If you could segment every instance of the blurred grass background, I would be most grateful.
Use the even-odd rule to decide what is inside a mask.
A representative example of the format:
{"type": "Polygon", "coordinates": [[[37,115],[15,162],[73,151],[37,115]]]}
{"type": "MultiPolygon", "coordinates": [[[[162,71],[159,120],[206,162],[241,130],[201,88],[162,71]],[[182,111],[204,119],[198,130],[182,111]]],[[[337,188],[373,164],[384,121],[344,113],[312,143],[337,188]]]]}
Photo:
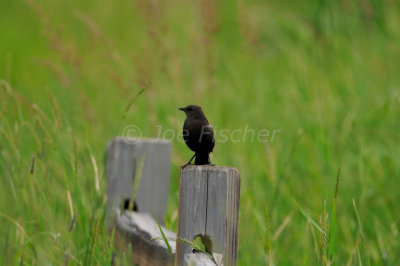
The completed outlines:
{"type": "MultiPolygon", "coordinates": [[[[400,223],[399,147],[400,75],[400,2],[391,0],[329,1],[322,0],[282,1],[213,1],[151,0],[81,1],[17,0],[0,2],[0,250],[1,265],[110,265],[113,244],[103,227],[106,186],[103,161],[106,142],[132,124],[140,127],[144,137],[157,137],[157,125],[180,132],[185,116],[176,109],[189,104],[201,104],[212,125],[232,131],[238,128],[281,130],[273,142],[265,143],[246,141],[217,143],[212,159],[215,164],[238,167],[242,175],[238,265],[398,265],[400,261],[399,227],[400,223]],[[336,203],[333,209],[336,177],[339,167],[341,171],[336,203]],[[96,177],[100,185],[96,190],[96,177]]],[[[192,156],[185,144],[174,139],[172,176],[166,221],[168,229],[176,230],[179,180],[179,168],[192,156]]],[[[119,254],[117,263],[128,264],[130,254],[119,254]]]]}

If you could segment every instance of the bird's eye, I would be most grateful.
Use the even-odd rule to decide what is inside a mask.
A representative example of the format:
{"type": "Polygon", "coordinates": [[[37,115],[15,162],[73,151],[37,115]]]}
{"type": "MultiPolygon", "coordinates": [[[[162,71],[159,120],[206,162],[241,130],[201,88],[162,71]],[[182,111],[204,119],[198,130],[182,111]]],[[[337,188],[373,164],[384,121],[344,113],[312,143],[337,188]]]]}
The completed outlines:
{"type": "Polygon", "coordinates": [[[192,108],[189,108],[186,110],[191,111],[192,111],[192,108]]]}

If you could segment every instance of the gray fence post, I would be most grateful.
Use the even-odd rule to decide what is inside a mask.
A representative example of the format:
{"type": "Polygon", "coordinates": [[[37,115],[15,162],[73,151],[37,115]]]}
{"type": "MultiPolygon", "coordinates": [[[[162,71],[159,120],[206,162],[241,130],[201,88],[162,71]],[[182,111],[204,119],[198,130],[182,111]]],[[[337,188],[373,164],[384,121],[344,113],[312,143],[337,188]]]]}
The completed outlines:
{"type": "Polygon", "coordinates": [[[107,146],[107,160],[106,164],[107,182],[107,217],[106,222],[108,229],[114,222],[116,211],[120,205],[123,198],[130,198],[132,194],[133,184],[133,177],[141,174],[140,182],[136,194],[135,200],[137,204],[138,212],[144,213],[155,214],[160,224],[164,224],[164,217],[166,210],[168,195],[170,175],[171,142],[155,139],[137,139],[117,137],[111,140],[107,146]],[[143,166],[142,173],[139,173],[140,164],[143,159],[143,166]],[[135,168],[137,173],[132,173],[135,168]]]}
{"type": "MultiPolygon", "coordinates": [[[[190,165],[181,170],[178,237],[191,241],[197,236],[201,237],[208,253],[212,254],[216,258],[220,259],[222,254],[222,261],[225,266],[236,265],[237,261],[238,241],[238,231],[240,188],[240,182],[239,171],[235,168],[228,167],[200,166],[190,165]]],[[[177,240],[176,257],[176,265],[180,266],[185,265],[188,255],[192,257],[193,252],[192,247],[177,240]]]]}

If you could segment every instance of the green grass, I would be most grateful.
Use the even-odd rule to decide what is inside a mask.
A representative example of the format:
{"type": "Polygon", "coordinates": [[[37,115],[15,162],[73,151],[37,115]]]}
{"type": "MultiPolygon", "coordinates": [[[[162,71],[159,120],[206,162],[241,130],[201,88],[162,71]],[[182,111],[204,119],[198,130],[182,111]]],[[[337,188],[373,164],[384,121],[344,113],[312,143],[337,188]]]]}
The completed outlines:
{"type": "MultiPolygon", "coordinates": [[[[112,259],[113,241],[104,228],[106,193],[104,154],[107,141],[131,124],[141,128],[143,137],[157,137],[159,124],[164,129],[180,130],[185,116],[176,109],[189,104],[200,104],[216,129],[266,129],[279,131],[273,142],[263,143],[255,141],[217,142],[212,158],[214,164],[238,167],[241,174],[241,190],[239,244],[239,265],[398,265],[400,261],[399,227],[400,223],[400,156],[399,136],[400,90],[400,4],[396,1],[304,1],[141,1],[72,1],[27,0],[23,1],[0,1],[0,196],[0,265],[63,265],[109,265],[112,259]],[[339,190],[335,197],[337,168],[341,168],[339,190]]],[[[166,227],[176,231],[179,183],[179,169],[192,155],[184,143],[174,138],[170,189],[166,227]]],[[[129,260],[130,253],[117,257],[121,264],[129,260]]]]}

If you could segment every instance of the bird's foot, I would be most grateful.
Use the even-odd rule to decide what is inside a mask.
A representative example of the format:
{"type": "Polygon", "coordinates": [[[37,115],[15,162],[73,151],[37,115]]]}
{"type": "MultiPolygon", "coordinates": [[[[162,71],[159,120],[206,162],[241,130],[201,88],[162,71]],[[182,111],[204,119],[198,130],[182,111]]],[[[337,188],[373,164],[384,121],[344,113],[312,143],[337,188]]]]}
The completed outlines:
{"type": "Polygon", "coordinates": [[[215,166],[215,164],[209,163],[203,164],[205,163],[201,164],[198,164],[194,163],[196,164],[186,163],[185,165],[181,166],[181,169],[184,169],[186,166],[191,165],[202,165],[211,166],[215,166]]]}
{"type": "Polygon", "coordinates": [[[212,166],[216,166],[210,162],[206,163],[201,163],[197,162],[196,164],[196,162],[192,165],[197,165],[212,166]]]}

